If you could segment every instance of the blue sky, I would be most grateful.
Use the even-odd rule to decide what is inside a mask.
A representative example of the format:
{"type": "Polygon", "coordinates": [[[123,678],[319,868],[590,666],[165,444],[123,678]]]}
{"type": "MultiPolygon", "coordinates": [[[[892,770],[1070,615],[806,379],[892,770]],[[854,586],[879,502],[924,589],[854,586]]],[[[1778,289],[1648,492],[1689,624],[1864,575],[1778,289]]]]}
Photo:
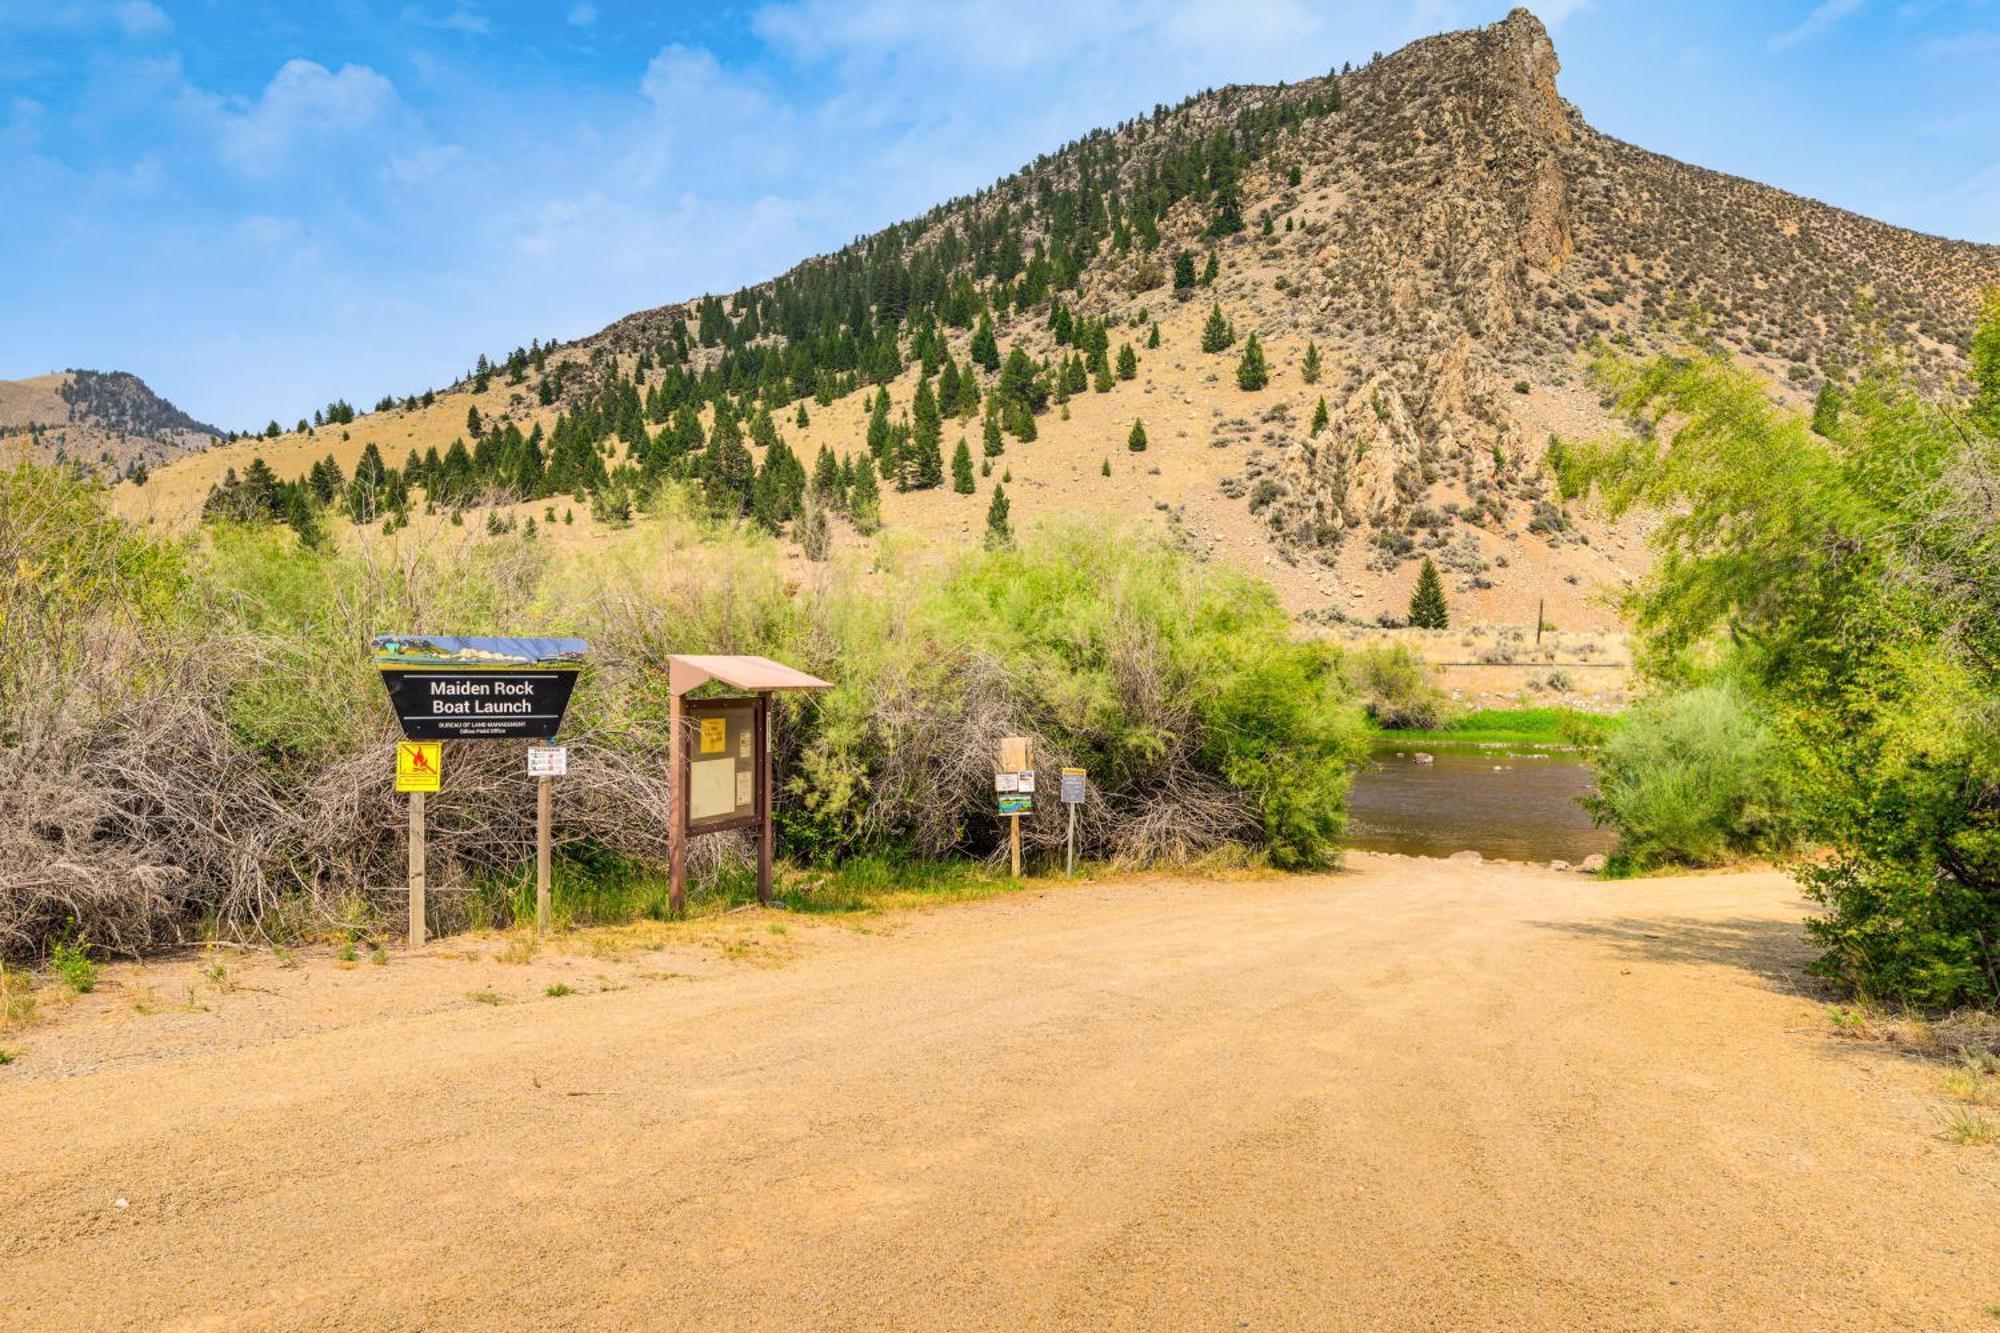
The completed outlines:
{"type": "MultiPolygon", "coordinates": [[[[480,352],[588,333],[630,310],[754,281],[1003,174],[1079,133],[1220,83],[1299,79],[1435,31],[1498,20],[1505,4],[1352,0],[969,0],[813,0],[637,5],[604,0],[414,0],[236,4],[214,0],[0,0],[0,379],[74,366],[133,370],[195,415],[238,429],[298,417],[339,395],[358,404],[448,381],[480,352]]],[[[1560,88],[1598,128],[1644,146],[1931,232],[2000,244],[2000,0],[1828,0],[1764,3],[1559,0],[1540,6],[1565,64],[1560,88]]]]}

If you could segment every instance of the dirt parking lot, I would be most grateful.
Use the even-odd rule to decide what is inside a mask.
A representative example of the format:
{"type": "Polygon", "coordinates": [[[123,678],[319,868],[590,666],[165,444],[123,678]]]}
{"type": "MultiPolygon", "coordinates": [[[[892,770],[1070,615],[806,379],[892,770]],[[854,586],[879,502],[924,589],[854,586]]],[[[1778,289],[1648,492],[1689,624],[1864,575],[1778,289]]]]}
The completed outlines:
{"type": "Polygon", "coordinates": [[[199,957],[110,969],[99,990],[7,1040],[21,1058],[0,1072],[0,1320],[13,1327],[394,1328],[2000,1328],[2000,1151],[1945,1141],[1934,1066],[1836,1035],[1802,973],[1801,902],[1775,873],[1608,884],[1521,867],[1359,857],[1344,875],[1223,882],[1151,878],[1036,890],[935,910],[830,922],[751,912],[716,925],[579,937],[531,956],[499,939],[449,940],[387,962],[199,957]]]}

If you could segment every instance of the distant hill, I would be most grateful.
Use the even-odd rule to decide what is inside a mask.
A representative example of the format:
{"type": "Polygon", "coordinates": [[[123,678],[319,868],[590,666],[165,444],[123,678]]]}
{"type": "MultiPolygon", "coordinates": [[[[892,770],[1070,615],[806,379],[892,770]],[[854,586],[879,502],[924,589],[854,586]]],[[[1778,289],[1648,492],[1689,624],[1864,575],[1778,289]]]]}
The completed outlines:
{"type": "Polygon", "coordinates": [[[129,373],[71,370],[17,381],[0,381],[0,454],[25,453],[41,459],[79,462],[111,478],[127,476],[137,464],[150,468],[204,448],[223,434],[218,428],[197,420],[153,392],[138,376],[129,373]]]}
{"type": "MultiPolygon", "coordinates": [[[[679,408],[729,398],[747,428],[759,410],[809,468],[820,450],[866,455],[870,401],[885,383],[897,421],[908,421],[923,369],[948,355],[990,407],[1007,377],[971,367],[977,326],[990,317],[999,352],[1023,351],[1048,399],[1028,440],[1013,428],[971,494],[884,485],[886,526],[946,551],[977,540],[991,487],[1006,476],[1016,523],[1059,519],[1163,525],[1193,551],[1268,576],[1295,613],[1331,621],[1400,613],[1422,556],[1437,559],[1460,620],[1530,621],[1539,605],[1565,626],[1614,620],[1603,596],[1643,567],[1642,534],[1563,509],[1542,466],[1548,440],[1621,430],[1582,371],[1590,349],[1607,339],[1643,348],[1701,335],[1731,349],[1797,403],[1856,364],[1871,338],[1896,347],[1915,374],[1944,387],[1962,378],[1980,287],[2000,281],[2000,248],[1929,237],[1644,151],[1595,132],[1558,93],[1556,51],[1539,20],[1519,9],[1498,25],[1424,39],[1366,65],[1289,85],[1220,88],[1083,138],[994,184],[741,292],[642,310],[577,343],[518,349],[443,393],[310,433],[234,445],[179,464],[132,512],[183,522],[225,470],[260,454],[287,479],[327,454],[348,471],[369,442],[391,465],[465,435],[476,407],[494,462],[482,495],[509,501],[503,431],[585,434],[611,474],[687,444],[679,408]],[[1136,354],[1134,375],[1074,374],[1084,336],[1136,354]],[[1238,360],[1255,332],[1270,370],[1263,388],[1239,388],[1238,360]],[[1202,350],[1215,307],[1232,336],[1226,350],[1202,350]],[[1145,423],[1146,451],[1127,448],[1135,419],[1145,423]]],[[[961,435],[983,461],[981,411],[944,423],[947,458],[961,435]]],[[[702,453],[672,465],[700,472],[702,453]]]]}

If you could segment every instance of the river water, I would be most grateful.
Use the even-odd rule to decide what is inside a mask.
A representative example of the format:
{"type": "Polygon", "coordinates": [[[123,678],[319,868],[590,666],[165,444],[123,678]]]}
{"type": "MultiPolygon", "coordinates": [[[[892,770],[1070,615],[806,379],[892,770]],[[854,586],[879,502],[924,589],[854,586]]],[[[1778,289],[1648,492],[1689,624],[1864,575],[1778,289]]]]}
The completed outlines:
{"type": "Polygon", "coordinates": [[[1536,752],[1516,747],[1416,747],[1403,742],[1381,744],[1366,767],[1356,777],[1350,797],[1348,845],[1358,849],[1438,857],[1470,849],[1490,858],[1542,862],[1560,858],[1574,863],[1594,852],[1609,853],[1616,839],[1613,830],[1596,828],[1576,799],[1593,791],[1589,769],[1573,751],[1536,752]],[[1419,764],[1414,757],[1420,748],[1434,757],[1431,763],[1419,764]]]}

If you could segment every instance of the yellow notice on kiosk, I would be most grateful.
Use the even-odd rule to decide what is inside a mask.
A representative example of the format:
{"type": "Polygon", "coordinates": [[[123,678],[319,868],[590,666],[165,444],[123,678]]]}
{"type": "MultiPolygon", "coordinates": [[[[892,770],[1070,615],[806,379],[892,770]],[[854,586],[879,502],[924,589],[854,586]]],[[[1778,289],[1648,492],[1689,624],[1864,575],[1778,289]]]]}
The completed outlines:
{"type": "Polygon", "coordinates": [[[726,749],[726,719],[719,717],[700,719],[699,752],[703,754],[720,754],[726,749]]]}
{"type": "Polygon", "coordinates": [[[441,775],[441,741],[398,741],[396,753],[396,791],[400,793],[434,793],[440,791],[441,775]]]}

